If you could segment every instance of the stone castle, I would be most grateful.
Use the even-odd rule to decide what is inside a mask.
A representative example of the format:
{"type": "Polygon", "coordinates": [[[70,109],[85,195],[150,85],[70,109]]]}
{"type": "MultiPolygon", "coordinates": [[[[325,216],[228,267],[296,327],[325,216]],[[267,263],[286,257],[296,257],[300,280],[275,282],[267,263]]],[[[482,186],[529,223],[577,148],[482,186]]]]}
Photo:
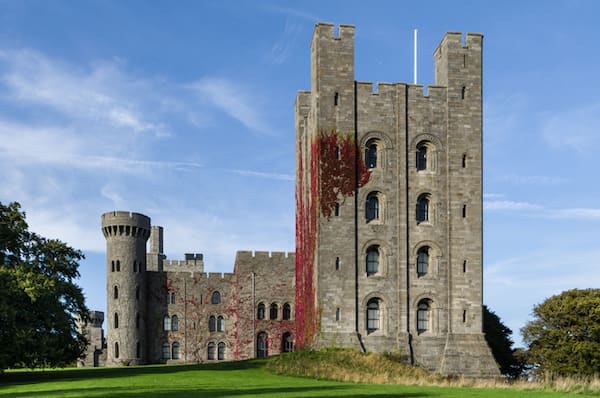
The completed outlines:
{"type": "Polygon", "coordinates": [[[340,346],[375,352],[399,352],[405,361],[444,374],[462,374],[468,376],[494,376],[500,374],[482,333],[482,34],[447,34],[434,52],[435,82],[424,95],[422,86],[404,83],[378,83],[374,92],[372,83],[354,80],[354,26],[340,25],[337,34],[332,24],[317,23],[311,45],[311,90],[298,92],[295,106],[296,158],[296,253],[237,252],[233,273],[204,273],[203,254],[186,254],[184,261],[167,260],[163,252],[163,228],[153,225],[145,214],[111,211],[102,215],[102,230],[107,242],[107,333],[105,346],[101,335],[102,313],[94,312],[87,329],[92,341],[83,365],[103,365],[229,361],[266,356],[304,347],[340,346]]]}

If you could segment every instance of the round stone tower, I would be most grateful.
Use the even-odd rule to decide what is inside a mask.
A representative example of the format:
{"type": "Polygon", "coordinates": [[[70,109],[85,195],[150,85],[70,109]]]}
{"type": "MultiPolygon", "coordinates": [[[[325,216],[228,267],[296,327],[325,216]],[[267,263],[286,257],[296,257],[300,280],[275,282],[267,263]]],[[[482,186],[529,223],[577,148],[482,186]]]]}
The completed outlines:
{"type": "Polygon", "coordinates": [[[107,365],[128,364],[142,364],[146,362],[146,350],[147,342],[145,333],[146,309],[146,242],[150,235],[150,218],[142,214],[119,211],[102,214],[102,230],[107,242],[107,365]]]}

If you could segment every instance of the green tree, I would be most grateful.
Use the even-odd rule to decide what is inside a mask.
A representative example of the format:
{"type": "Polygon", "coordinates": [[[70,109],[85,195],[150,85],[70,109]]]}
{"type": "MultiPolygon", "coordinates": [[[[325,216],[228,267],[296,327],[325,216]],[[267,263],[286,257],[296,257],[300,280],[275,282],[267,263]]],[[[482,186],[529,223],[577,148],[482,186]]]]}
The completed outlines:
{"type": "Polygon", "coordinates": [[[494,357],[500,368],[501,373],[511,378],[516,378],[521,375],[523,371],[523,367],[514,355],[515,351],[512,347],[514,343],[511,338],[512,330],[506,326],[496,314],[484,305],[483,308],[483,329],[485,337],[494,357]]]}
{"type": "Polygon", "coordinates": [[[85,349],[87,342],[84,336],[79,332],[76,319],[80,317],[85,321],[87,310],[81,288],[74,283],[74,279],[79,278],[78,261],[84,258],[82,253],[57,240],[47,239],[29,231],[25,218],[25,213],[20,211],[20,205],[15,202],[6,206],[0,203],[0,345],[0,369],[11,367],[26,367],[63,366],[79,358],[85,349]]]}
{"type": "Polygon", "coordinates": [[[533,312],[534,319],[526,324],[522,331],[524,340],[529,347],[529,359],[537,366],[540,373],[550,373],[564,376],[577,375],[592,375],[600,373],[600,289],[573,289],[548,298],[542,303],[534,307],[533,312]]]}

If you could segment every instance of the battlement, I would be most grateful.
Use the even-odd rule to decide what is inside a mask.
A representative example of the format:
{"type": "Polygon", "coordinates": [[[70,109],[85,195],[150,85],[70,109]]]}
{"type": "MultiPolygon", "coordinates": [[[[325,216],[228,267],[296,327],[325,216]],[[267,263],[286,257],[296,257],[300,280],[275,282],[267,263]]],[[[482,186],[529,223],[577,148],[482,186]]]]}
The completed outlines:
{"type": "Polygon", "coordinates": [[[315,24],[314,33],[314,37],[318,36],[324,38],[338,39],[345,40],[347,39],[354,40],[354,36],[355,26],[350,24],[339,24],[338,29],[337,36],[335,30],[335,25],[332,23],[320,22],[315,24]]]}
{"type": "Polygon", "coordinates": [[[235,274],[233,273],[207,272],[209,273],[203,273],[199,276],[210,282],[229,282],[233,283],[235,280],[235,274]]]}
{"type": "Polygon", "coordinates": [[[295,252],[279,252],[257,251],[237,251],[236,256],[236,263],[240,261],[264,260],[267,261],[278,260],[291,259],[295,259],[295,252]]]}
{"type": "Polygon", "coordinates": [[[409,94],[419,97],[426,98],[444,98],[447,90],[446,87],[437,85],[429,85],[427,86],[410,84],[402,82],[393,83],[383,82],[378,82],[377,84],[373,84],[373,82],[365,81],[357,81],[357,94],[358,98],[363,98],[367,96],[377,96],[394,95],[399,86],[405,87],[409,90],[409,94]]]}
{"type": "Polygon", "coordinates": [[[139,213],[123,211],[115,211],[102,214],[102,228],[105,238],[117,236],[130,236],[136,238],[142,238],[145,240],[149,238],[151,221],[149,217],[139,213]]]}
{"type": "Polygon", "coordinates": [[[434,51],[434,56],[438,57],[442,55],[443,51],[442,48],[454,49],[458,49],[462,48],[467,49],[472,49],[481,51],[482,44],[483,38],[483,34],[479,33],[474,33],[470,32],[466,33],[464,38],[462,32],[447,32],[442,39],[434,51]]]}

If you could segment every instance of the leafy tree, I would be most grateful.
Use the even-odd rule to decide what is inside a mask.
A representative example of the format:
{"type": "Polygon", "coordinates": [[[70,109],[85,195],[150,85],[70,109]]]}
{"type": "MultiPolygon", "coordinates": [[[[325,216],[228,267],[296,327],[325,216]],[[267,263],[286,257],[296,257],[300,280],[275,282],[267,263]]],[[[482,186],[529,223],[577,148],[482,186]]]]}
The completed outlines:
{"type": "Polygon", "coordinates": [[[81,356],[87,344],[85,337],[78,331],[76,318],[80,317],[85,321],[87,312],[82,291],[73,281],[79,277],[78,261],[84,258],[82,253],[57,240],[47,239],[29,231],[25,218],[25,213],[20,211],[20,205],[15,202],[6,206],[0,203],[0,345],[0,369],[11,367],[23,367],[64,366],[81,356]]]}
{"type": "Polygon", "coordinates": [[[522,331],[524,340],[529,347],[530,360],[538,366],[538,371],[542,373],[550,373],[563,376],[578,375],[592,375],[600,373],[600,289],[572,289],[549,298],[533,308],[534,319],[526,324],[522,331]]]}
{"type": "Polygon", "coordinates": [[[511,338],[512,330],[503,324],[500,318],[484,304],[483,309],[483,329],[485,337],[494,357],[500,368],[500,372],[508,377],[515,378],[521,375],[523,371],[523,367],[519,360],[515,356],[515,351],[512,347],[514,343],[511,338]]]}

